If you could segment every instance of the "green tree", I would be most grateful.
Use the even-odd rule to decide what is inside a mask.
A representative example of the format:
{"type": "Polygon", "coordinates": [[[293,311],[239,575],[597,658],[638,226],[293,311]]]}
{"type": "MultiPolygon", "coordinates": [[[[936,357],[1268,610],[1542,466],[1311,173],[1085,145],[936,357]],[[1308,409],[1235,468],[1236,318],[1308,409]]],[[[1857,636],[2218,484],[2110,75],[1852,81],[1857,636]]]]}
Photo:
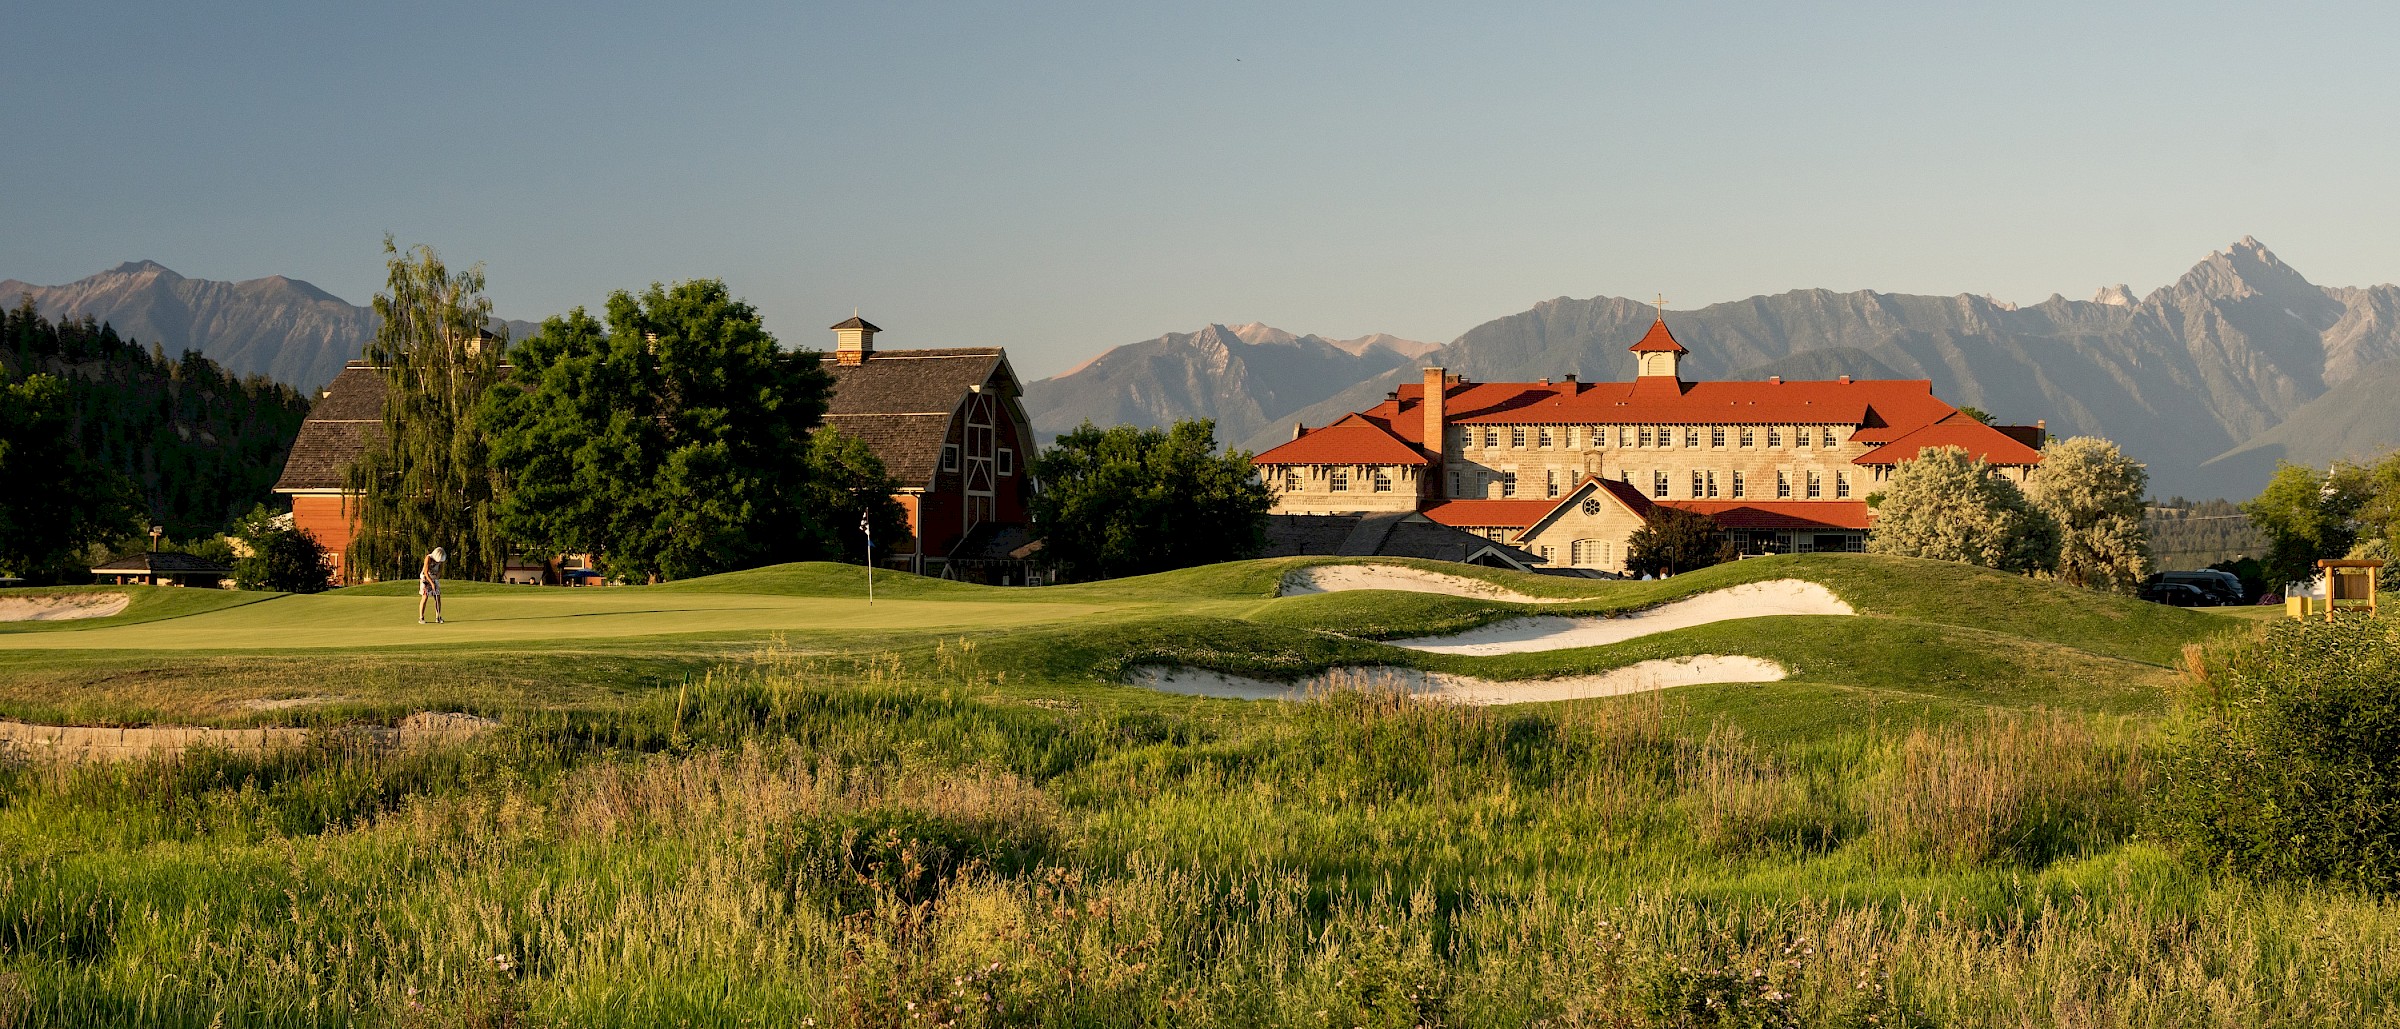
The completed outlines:
{"type": "Polygon", "coordinates": [[[1959,413],[1977,422],[1988,425],[1992,423],[1994,416],[1985,410],[1972,406],[1962,406],[1957,409],[1959,413]]]}
{"type": "Polygon", "coordinates": [[[2031,504],[2019,488],[1982,460],[1969,458],[1961,447],[1930,448],[1897,467],[1887,488],[1881,492],[1868,552],[1959,562],[2028,573],[2047,569],[2058,551],[2057,530],[2050,520],[2031,504]]]}
{"type": "Polygon", "coordinates": [[[0,572],[39,582],[78,581],[88,566],[80,563],[90,545],[140,531],[143,523],[133,484],[117,471],[87,457],[79,447],[68,417],[65,384],[53,376],[36,374],[20,381],[0,371],[0,572]]]}
{"type": "Polygon", "coordinates": [[[2042,463],[2032,472],[2024,492],[2058,529],[2058,551],[2052,567],[2057,578],[2077,586],[2118,593],[2134,593],[2150,567],[2149,539],[2145,523],[2147,472],[2107,440],[2094,437],[2076,437],[2045,446],[2042,463]]]}
{"type": "Polygon", "coordinates": [[[381,369],[386,387],[382,427],[348,470],[347,488],[356,495],[357,527],[351,551],[357,565],[384,579],[413,577],[419,556],[439,545],[448,551],[450,576],[471,579],[496,579],[504,568],[508,550],[499,531],[495,499],[499,483],[474,415],[483,393],[498,377],[503,340],[486,331],[493,320],[481,266],[453,274],[430,247],[420,245],[403,252],[386,236],[388,288],[372,300],[380,324],[364,358],[381,369]]]}
{"type": "Polygon", "coordinates": [[[247,531],[239,537],[250,553],[233,561],[234,578],[237,588],[248,590],[266,590],[290,593],[319,593],[331,588],[334,568],[331,556],[313,536],[290,526],[270,523],[247,531]]]}
{"type": "Polygon", "coordinates": [[[500,503],[500,523],[511,538],[540,551],[595,554],[612,577],[658,581],[815,556],[840,530],[828,521],[843,516],[811,502],[809,436],[824,412],[831,383],[814,352],[781,350],[753,309],[716,280],[698,280],[667,287],[655,284],[639,296],[619,291],[607,301],[605,328],[581,308],[551,320],[511,352],[512,377],[484,397],[481,418],[492,439],[494,462],[510,470],[509,488],[500,503]]]}
{"type": "Polygon", "coordinates": [[[2329,881],[2388,893],[2400,890],[2400,714],[2400,620],[2348,618],[2273,622],[2258,639],[2216,644],[2203,651],[2179,701],[2190,717],[2180,720],[2162,771],[2159,809],[2162,825],[2192,859],[2230,872],[2261,878],[2329,881]]]}
{"type": "Polygon", "coordinates": [[[864,536],[859,527],[863,519],[873,526],[878,548],[906,538],[909,530],[906,511],[894,497],[899,486],[864,440],[825,426],[812,432],[807,453],[809,473],[802,507],[810,514],[807,523],[815,534],[814,547],[820,556],[863,561],[866,557],[864,536]]]}
{"type": "Polygon", "coordinates": [[[1265,514],[1272,500],[1269,490],[1254,477],[1248,452],[1229,450],[1219,455],[1211,420],[1183,420],[1164,430],[1120,425],[1104,430],[1087,423],[1061,436],[1031,464],[1042,489],[1034,498],[1033,513],[1050,555],[1072,574],[1108,578],[1250,557],[1264,547],[1265,514]]]}
{"type": "Polygon", "coordinates": [[[1706,567],[1732,559],[1735,549],[1712,519],[1698,513],[1670,507],[1658,507],[1628,538],[1627,567],[1632,574],[1670,575],[1706,567]]]}
{"type": "Polygon", "coordinates": [[[2314,578],[2316,560],[2344,556],[2359,539],[2355,517],[2373,496],[2373,481],[2368,469],[2340,463],[2322,475],[2307,467],[2286,463],[2279,465],[2267,488],[2241,508],[2267,540],[2268,552],[2264,559],[2269,579],[2281,584],[2314,578]]]}

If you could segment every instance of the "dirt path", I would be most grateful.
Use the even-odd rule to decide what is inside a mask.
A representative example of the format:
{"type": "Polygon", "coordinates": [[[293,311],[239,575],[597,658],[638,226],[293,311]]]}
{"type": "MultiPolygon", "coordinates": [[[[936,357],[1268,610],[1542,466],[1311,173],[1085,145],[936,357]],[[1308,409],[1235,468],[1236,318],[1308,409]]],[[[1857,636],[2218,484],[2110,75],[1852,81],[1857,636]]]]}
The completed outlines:
{"type": "MultiPolygon", "coordinates": [[[[316,729],[285,727],[230,729],[195,727],[114,728],[40,725],[0,720],[0,755],[15,753],[30,757],[79,761],[115,761],[176,756],[191,748],[203,747],[237,753],[252,753],[304,745],[316,729]]],[[[371,727],[341,730],[362,733],[366,739],[383,746],[408,747],[463,740],[498,726],[497,722],[468,714],[423,712],[405,718],[397,728],[371,727]]]]}

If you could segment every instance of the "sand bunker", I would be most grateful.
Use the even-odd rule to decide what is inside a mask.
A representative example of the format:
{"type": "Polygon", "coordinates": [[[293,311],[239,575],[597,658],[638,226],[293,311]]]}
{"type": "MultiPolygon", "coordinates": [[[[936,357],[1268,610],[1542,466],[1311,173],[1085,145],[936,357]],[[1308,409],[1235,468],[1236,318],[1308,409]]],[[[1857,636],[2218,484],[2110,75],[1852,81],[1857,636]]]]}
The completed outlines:
{"type": "Polygon", "coordinates": [[[1854,615],[1856,611],[1825,587],[1805,580],[1782,579],[1727,588],[1616,617],[1578,617],[1540,616],[1511,619],[1458,634],[1391,641],[1392,645],[1428,652],[1479,655],[1531,652],[1606,645],[1646,635],[1729,620],[1782,615],[1854,615]]]}
{"type": "Polygon", "coordinates": [[[0,622],[51,621],[107,617],[122,613],[129,604],[130,596],[119,593],[80,593],[42,596],[16,596],[0,597],[0,622]]]}
{"type": "Polygon", "coordinates": [[[1143,666],[1131,672],[1133,684],[1163,691],[1209,697],[1252,700],[1272,699],[1295,700],[1337,689],[1402,690],[1419,696],[1455,703],[1482,705],[1531,703],[1623,695],[1689,685],[1777,681],[1787,677],[1787,670],[1775,662],[1743,656],[1703,655],[1685,658],[1652,660],[1600,673],[1543,680],[1497,681],[1462,675],[1385,666],[1334,669],[1289,684],[1185,667],[1143,666]]]}
{"type": "MultiPolygon", "coordinates": [[[[33,757],[78,761],[112,761],[177,756],[189,748],[202,747],[237,753],[254,753],[304,745],[315,729],[288,727],[233,729],[185,727],[112,728],[40,725],[0,720],[0,756],[13,752],[33,757]]],[[[409,716],[396,728],[368,727],[336,730],[356,734],[369,745],[404,748],[464,740],[498,726],[496,721],[468,714],[423,712],[409,716]]]]}
{"type": "Polygon", "coordinates": [[[1588,598],[1544,598],[1528,595],[1477,579],[1392,565],[1320,565],[1295,570],[1285,575],[1278,594],[1285,596],[1358,590],[1391,590],[1429,593],[1515,603],[1569,603],[1588,598]]]}

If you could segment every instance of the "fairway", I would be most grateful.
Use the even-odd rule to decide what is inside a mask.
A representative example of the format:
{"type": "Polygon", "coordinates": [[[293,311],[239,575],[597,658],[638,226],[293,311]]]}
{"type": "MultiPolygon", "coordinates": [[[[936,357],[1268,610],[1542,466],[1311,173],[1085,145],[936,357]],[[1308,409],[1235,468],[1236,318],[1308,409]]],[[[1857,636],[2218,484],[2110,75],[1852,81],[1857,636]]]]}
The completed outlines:
{"type": "Polygon", "coordinates": [[[456,644],[522,644],[700,634],[756,634],[875,630],[923,632],[966,631],[1067,621],[1100,611],[1100,605],[1050,602],[1011,603],[994,599],[883,599],[870,606],[863,597],[847,598],[675,591],[638,587],[567,589],[464,590],[445,598],[445,624],[419,625],[416,597],[343,594],[287,595],[229,609],[131,625],[96,625],[80,631],[0,634],[0,650],[228,650],[370,648],[456,644]]]}

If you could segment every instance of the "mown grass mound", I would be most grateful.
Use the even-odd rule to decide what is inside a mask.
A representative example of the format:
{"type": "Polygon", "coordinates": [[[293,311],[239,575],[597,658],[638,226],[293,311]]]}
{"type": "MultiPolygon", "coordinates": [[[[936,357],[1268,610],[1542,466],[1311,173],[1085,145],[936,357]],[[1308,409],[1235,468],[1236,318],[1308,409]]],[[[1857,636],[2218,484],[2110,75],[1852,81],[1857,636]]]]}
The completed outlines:
{"type": "Polygon", "coordinates": [[[39,621],[0,621],[0,634],[63,631],[149,622],[238,607],[283,596],[279,593],[154,586],[83,586],[79,587],[33,587],[0,590],[0,598],[121,594],[128,597],[127,607],[117,614],[103,617],[39,621]]]}

